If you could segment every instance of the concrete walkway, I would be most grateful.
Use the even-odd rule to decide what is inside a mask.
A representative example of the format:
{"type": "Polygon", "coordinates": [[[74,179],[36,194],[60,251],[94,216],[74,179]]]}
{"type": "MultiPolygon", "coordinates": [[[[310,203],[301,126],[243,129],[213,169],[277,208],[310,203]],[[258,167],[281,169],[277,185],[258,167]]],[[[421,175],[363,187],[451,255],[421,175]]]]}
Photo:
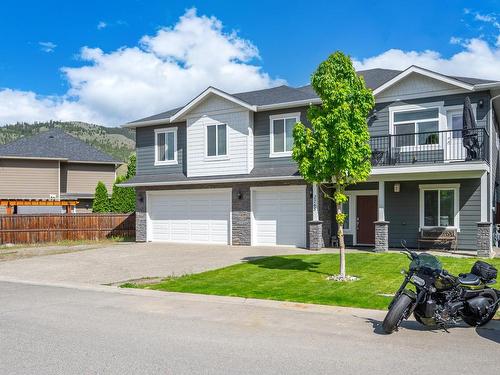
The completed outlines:
{"type": "Polygon", "coordinates": [[[206,270],[219,268],[257,257],[274,255],[323,253],[336,251],[332,249],[326,249],[319,252],[312,252],[307,250],[288,247],[244,247],[240,246],[146,243],[117,243],[110,246],[71,253],[37,257],[4,262],[0,262],[0,278],[9,279],[26,280],[36,282],[54,282],[86,284],[107,284],[147,277],[162,277],[202,272],[206,270]]]}

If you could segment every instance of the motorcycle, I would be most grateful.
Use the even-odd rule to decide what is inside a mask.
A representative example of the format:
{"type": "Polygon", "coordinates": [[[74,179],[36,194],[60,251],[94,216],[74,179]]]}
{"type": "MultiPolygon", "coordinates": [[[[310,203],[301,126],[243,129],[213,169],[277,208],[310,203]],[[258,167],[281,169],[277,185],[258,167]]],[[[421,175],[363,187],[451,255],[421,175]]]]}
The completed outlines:
{"type": "Polygon", "coordinates": [[[461,274],[457,277],[446,271],[437,257],[427,253],[417,253],[409,250],[403,241],[403,252],[410,260],[409,271],[401,271],[405,276],[404,280],[394,297],[389,306],[389,310],[383,322],[382,326],[385,333],[390,334],[398,329],[403,320],[407,319],[413,314],[416,320],[423,325],[446,329],[451,324],[456,324],[460,320],[471,326],[482,326],[491,320],[495,315],[500,303],[500,291],[490,287],[496,282],[497,272],[495,267],[483,261],[477,261],[473,266],[470,273],[461,274]],[[408,284],[414,285],[414,290],[407,288],[408,284]]]}

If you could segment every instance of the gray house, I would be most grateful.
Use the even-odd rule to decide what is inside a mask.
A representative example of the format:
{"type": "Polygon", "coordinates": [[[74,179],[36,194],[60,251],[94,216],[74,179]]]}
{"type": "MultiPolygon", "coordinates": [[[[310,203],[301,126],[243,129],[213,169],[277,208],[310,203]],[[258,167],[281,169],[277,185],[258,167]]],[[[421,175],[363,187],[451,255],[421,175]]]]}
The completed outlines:
{"type": "MultiPolygon", "coordinates": [[[[48,201],[77,200],[76,212],[89,212],[92,205],[96,185],[99,181],[103,181],[110,192],[116,176],[116,168],[123,163],[117,160],[82,141],[59,129],[52,129],[33,136],[20,138],[10,143],[0,146],[0,200],[44,200],[48,201]]],[[[61,206],[19,206],[16,213],[24,213],[61,212],[61,206]]],[[[1,206],[0,213],[4,213],[6,206],[1,206]]]]}
{"type": "MultiPolygon", "coordinates": [[[[306,184],[299,174],[291,156],[293,126],[299,120],[307,124],[306,112],[309,105],[321,105],[320,101],[310,86],[297,87],[281,86],[263,90],[232,94],[210,87],[184,106],[123,125],[137,130],[137,176],[123,184],[137,188],[137,240],[143,241],[197,242],[242,245],[287,245],[312,248],[335,243],[334,211],[331,202],[317,193],[317,188],[306,184]]],[[[498,154],[498,114],[500,110],[500,82],[464,77],[453,77],[413,66],[403,71],[376,69],[359,72],[375,95],[377,106],[368,120],[373,166],[369,181],[353,187],[348,191],[349,201],[343,207],[348,216],[345,228],[347,244],[355,246],[374,246],[381,250],[399,245],[402,238],[415,247],[434,230],[447,234],[444,238],[453,237],[458,249],[478,249],[488,255],[492,246],[492,223],[495,219],[498,154]],[[470,97],[477,125],[473,135],[462,130],[462,114],[465,97],[470,97]],[[472,152],[464,147],[464,137],[473,137],[474,145],[472,152]]]]}

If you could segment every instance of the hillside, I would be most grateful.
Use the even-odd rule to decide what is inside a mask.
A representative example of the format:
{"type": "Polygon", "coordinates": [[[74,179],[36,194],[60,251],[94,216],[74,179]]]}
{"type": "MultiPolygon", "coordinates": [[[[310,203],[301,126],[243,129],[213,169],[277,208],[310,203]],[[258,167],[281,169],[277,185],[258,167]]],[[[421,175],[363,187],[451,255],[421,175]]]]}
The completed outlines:
{"type": "Polygon", "coordinates": [[[0,144],[4,144],[24,136],[30,136],[49,129],[55,128],[59,128],[104,152],[105,152],[119,160],[126,161],[135,148],[135,132],[131,130],[123,128],[113,128],[80,122],[68,122],[51,121],[31,124],[25,123],[19,123],[0,127],[0,144]]]}

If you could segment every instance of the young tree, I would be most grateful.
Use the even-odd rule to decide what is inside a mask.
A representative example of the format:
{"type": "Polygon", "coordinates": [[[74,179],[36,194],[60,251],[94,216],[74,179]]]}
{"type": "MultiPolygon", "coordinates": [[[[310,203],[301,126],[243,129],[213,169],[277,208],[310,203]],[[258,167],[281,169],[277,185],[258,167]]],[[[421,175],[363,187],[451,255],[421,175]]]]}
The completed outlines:
{"type": "Polygon", "coordinates": [[[105,185],[102,181],[99,181],[96,187],[95,192],[92,209],[93,212],[101,213],[110,212],[110,201],[107,189],[105,185]]]}
{"type": "Polygon", "coordinates": [[[364,181],[368,178],[371,168],[371,154],[367,118],[374,105],[374,98],[371,90],[366,87],[363,78],[357,74],[349,57],[338,51],[320,64],[311,77],[311,85],[322,101],[321,106],[311,106],[308,111],[308,116],[312,129],[298,123],[293,130],[294,144],[292,154],[305,181],[318,184],[326,198],[334,200],[336,207],[336,218],[340,251],[340,278],[345,280],[345,247],[343,227],[346,217],[342,210],[342,204],[347,201],[345,190],[347,186],[364,181]],[[333,196],[325,187],[334,186],[333,196]]]}

